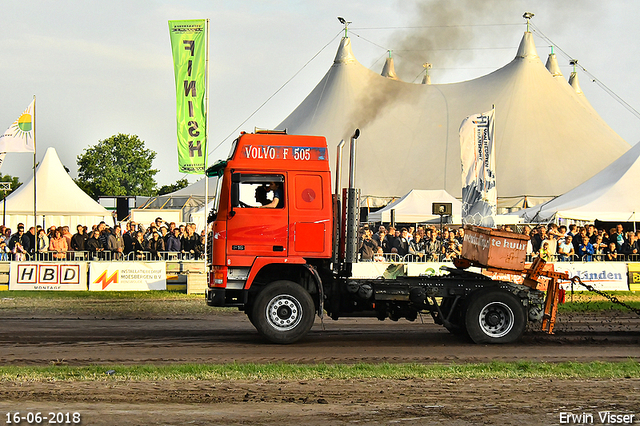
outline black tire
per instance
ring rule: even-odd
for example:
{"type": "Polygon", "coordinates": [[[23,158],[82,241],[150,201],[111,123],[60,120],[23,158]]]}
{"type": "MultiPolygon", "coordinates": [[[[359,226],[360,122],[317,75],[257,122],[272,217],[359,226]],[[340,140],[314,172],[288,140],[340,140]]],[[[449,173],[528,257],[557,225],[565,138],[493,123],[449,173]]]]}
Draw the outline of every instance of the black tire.
{"type": "Polygon", "coordinates": [[[250,319],[259,333],[273,343],[285,344],[294,343],[306,335],[313,325],[315,317],[315,306],[311,296],[302,286],[290,281],[276,281],[266,286],[256,297],[250,319]]]}
{"type": "Polygon", "coordinates": [[[508,291],[496,289],[492,289],[479,292],[471,295],[465,316],[466,329],[469,336],[475,343],[511,343],[517,341],[524,333],[527,323],[525,308],[517,297],[508,291]]]}

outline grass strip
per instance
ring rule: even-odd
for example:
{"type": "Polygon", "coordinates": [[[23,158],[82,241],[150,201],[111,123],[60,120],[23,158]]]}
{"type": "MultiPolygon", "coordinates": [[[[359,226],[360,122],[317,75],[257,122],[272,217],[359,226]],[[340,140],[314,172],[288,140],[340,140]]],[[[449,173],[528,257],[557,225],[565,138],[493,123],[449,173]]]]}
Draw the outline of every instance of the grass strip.
{"type": "Polygon", "coordinates": [[[630,359],[620,363],[601,362],[580,363],[576,362],[552,363],[527,361],[511,362],[497,362],[470,364],[372,364],[364,363],[351,365],[343,364],[318,364],[314,365],[284,364],[183,364],[164,366],[143,365],[137,366],[125,366],[121,365],[76,367],[61,365],[55,365],[44,367],[22,367],[10,366],[0,367],[0,382],[22,382],[35,381],[42,382],[65,381],[151,381],[174,380],[178,381],[207,380],[301,380],[324,379],[342,380],[357,379],[392,379],[396,380],[417,379],[513,379],[536,378],[579,379],[605,379],[640,378],[640,362],[630,359]]]}

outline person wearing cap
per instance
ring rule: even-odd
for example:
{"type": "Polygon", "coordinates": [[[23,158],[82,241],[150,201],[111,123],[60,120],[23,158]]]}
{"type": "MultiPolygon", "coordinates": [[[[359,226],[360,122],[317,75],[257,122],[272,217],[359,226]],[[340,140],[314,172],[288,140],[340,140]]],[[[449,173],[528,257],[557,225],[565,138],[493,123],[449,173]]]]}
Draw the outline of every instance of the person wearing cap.
{"type": "Polygon", "coordinates": [[[17,232],[10,237],[8,245],[9,249],[13,251],[15,246],[16,242],[19,242],[24,250],[29,253],[31,247],[29,237],[25,234],[24,230],[24,226],[21,222],[20,224],[18,224],[17,232]]]}

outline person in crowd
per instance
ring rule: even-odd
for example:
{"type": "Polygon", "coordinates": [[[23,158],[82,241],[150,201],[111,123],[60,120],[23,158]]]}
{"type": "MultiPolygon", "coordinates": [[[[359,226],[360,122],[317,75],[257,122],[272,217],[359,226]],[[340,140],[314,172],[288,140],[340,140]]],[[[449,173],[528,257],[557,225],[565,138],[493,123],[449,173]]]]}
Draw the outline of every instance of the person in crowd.
{"type": "Polygon", "coordinates": [[[380,225],[377,233],[373,234],[372,238],[378,245],[378,246],[382,247],[382,241],[386,235],[386,230],[385,226],[381,225],[380,225]]]}
{"type": "Polygon", "coordinates": [[[363,261],[372,261],[375,253],[377,250],[378,245],[372,238],[372,231],[368,227],[361,230],[360,234],[361,234],[358,250],[360,254],[360,259],[363,261]]]}
{"type": "Polygon", "coordinates": [[[91,236],[87,240],[85,247],[89,253],[91,259],[101,259],[103,256],[104,248],[100,242],[100,231],[96,227],[91,236]]]}
{"type": "Polygon", "coordinates": [[[555,238],[555,234],[552,230],[551,232],[547,232],[547,234],[542,243],[547,242],[548,244],[548,250],[552,257],[553,258],[557,252],[557,242],[555,238]]]}
{"type": "Polygon", "coordinates": [[[50,240],[55,237],[56,226],[52,225],[53,226],[50,226],[48,230],[47,235],[50,240]]]}
{"type": "Polygon", "coordinates": [[[394,247],[398,255],[402,257],[409,253],[409,249],[408,232],[407,228],[403,227],[400,232],[400,236],[396,239],[394,247]]]}
{"type": "Polygon", "coordinates": [[[196,245],[195,251],[196,255],[196,259],[200,259],[203,258],[203,255],[205,251],[205,239],[206,237],[203,229],[203,234],[202,232],[199,236],[198,242],[196,245]]]}
{"type": "Polygon", "coordinates": [[[182,248],[181,247],[180,232],[179,228],[174,228],[173,230],[173,234],[168,237],[167,240],[166,247],[166,251],[171,252],[181,252],[182,248]]]}
{"type": "Polygon", "coordinates": [[[620,253],[623,246],[625,242],[624,231],[622,224],[618,224],[615,230],[612,234],[610,238],[613,241],[617,244],[617,248],[620,253]]]}
{"type": "Polygon", "coordinates": [[[181,239],[181,252],[188,255],[189,254],[195,258],[196,256],[196,245],[198,242],[198,236],[194,234],[192,227],[186,227],[186,234],[181,239]]]}
{"type": "Polygon", "coordinates": [[[127,232],[123,234],[124,254],[127,255],[133,250],[133,240],[135,239],[136,231],[136,224],[134,221],[130,221],[127,225],[127,232]]]}
{"type": "Polygon", "coordinates": [[[36,244],[36,228],[34,227],[30,227],[26,234],[29,241],[29,253],[32,254],[35,252],[36,244]]]}
{"type": "Polygon", "coordinates": [[[50,241],[45,230],[45,229],[40,228],[37,235],[36,240],[36,248],[37,260],[45,260],[44,253],[47,253],[49,251],[50,241]]]}
{"type": "Polygon", "coordinates": [[[575,224],[570,224],[568,228],[568,230],[567,234],[572,236],[574,240],[577,234],[577,225],[575,224]]]}
{"type": "Polygon", "coordinates": [[[53,258],[57,260],[61,260],[66,258],[66,254],[68,250],[68,246],[66,238],[62,236],[63,231],[61,227],[54,232],[54,237],[50,239],[49,251],[53,253],[53,258]]]}
{"type": "Polygon", "coordinates": [[[545,240],[547,235],[545,226],[539,226],[535,229],[538,232],[532,233],[531,237],[532,249],[534,253],[536,253],[540,251],[542,244],[543,240],[545,240]]]}
{"type": "Polygon", "coordinates": [[[384,253],[382,247],[378,246],[376,253],[374,256],[374,262],[384,262],[385,258],[384,257],[384,253]]]}
{"type": "Polygon", "coordinates": [[[597,260],[604,260],[604,249],[608,246],[603,242],[603,238],[602,235],[598,235],[596,234],[595,242],[592,243],[592,244],[594,248],[594,259],[597,260]]]}
{"type": "Polygon", "coordinates": [[[71,245],[71,240],[73,236],[70,232],[69,227],[69,226],[64,225],[66,226],[62,226],[62,236],[67,240],[67,244],[70,250],[72,250],[71,245]]]}
{"type": "Polygon", "coordinates": [[[618,258],[618,254],[617,245],[615,241],[610,241],[608,246],[604,251],[605,260],[608,261],[615,261],[619,260],[618,258]]]}
{"type": "Polygon", "coordinates": [[[437,238],[437,233],[432,231],[430,235],[430,239],[425,242],[425,252],[427,257],[427,261],[440,261],[441,246],[441,242],[437,238]]]}
{"type": "Polygon", "coordinates": [[[396,237],[396,229],[394,225],[389,225],[388,227],[388,231],[385,237],[387,243],[382,245],[383,249],[385,249],[385,253],[391,253],[393,248],[395,247],[396,237]]]}
{"type": "Polygon", "coordinates": [[[638,255],[640,252],[640,246],[636,238],[636,234],[630,232],[626,241],[621,248],[621,252],[625,255],[627,260],[631,261],[635,261],[639,260],[638,255]]]}
{"type": "Polygon", "coordinates": [[[445,261],[451,261],[454,259],[458,258],[461,254],[460,250],[458,249],[456,244],[455,241],[449,239],[449,240],[445,242],[445,245],[443,253],[445,261]]]}
{"type": "Polygon", "coordinates": [[[86,244],[89,237],[87,234],[83,225],[79,224],[76,229],[77,229],[77,233],[73,235],[70,242],[70,246],[72,250],[80,252],[86,251],[86,244]]]}
{"type": "Polygon", "coordinates": [[[541,245],[541,247],[538,253],[538,256],[546,262],[550,262],[552,259],[552,254],[550,253],[548,241],[543,241],[541,245]]]}
{"type": "Polygon", "coordinates": [[[30,245],[29,237],[25,234],[24,230],[24,226],[22,223],[18,223],[17,231],[15,234],[11,235],[8,244],[9,249],[13,252],[16,242],[20,242],[23,249],[28,253],[30,249],[30,245]]]}
{"type": "Polygon", "coordinates": [[[168,229],[166,225],[164,225],[159,228],[160,236],[163,240],[166,247],[167,240],[169,236],[168,229]]]}
{"type": "Polygon", "coordinates": [[[465,232],[463,227],[460,227],[456,232],[456,233],[455,237],[459,247],[461,247],[463,243],[464,239],[464,232],[465,232]]]}
{"type": "Polygon", "coordinates": [[[0,238],[0,261],[9,261],[11,252],[6,243],[6,241],[3,237],[1,240],[0,238]]]}
{"type": "Polygon", "coordinates": [[[133,241],[133,248],[132,252],[135,254],[133,256],[135,260],[144,260],[145,254],[146,242],[144,238],[144,234],[141,230],[136,232],[136,237],[133,241]]]}
{"type": "Polygon", "coordinates": [[[414,255],[414,260],[422,262],[426,260],[426,247],[425,242],[422,237],[422,233],[416,233],[413,239],[409,243],[409,253],[414,255]]]}
{"type": "Polygon", "coordinates": [[[575,254],[575,250],[572,239],[573,239],[572,235],[567,235],[558,245],[557,252],[559,256],[559,261],[571,261],[575,254]]]}
{"type": "Polygon", "coordinates": [[[12,250],[13,258],[14,261],[23,261],[27,260],[27,251],[22,245],[20,241],[16,241],[12,250]]]}
{"type": "Polygon", "coordinates": [[[146,249],[151,253],[151,260],[161,260],[161,256],[160,252],[165,252],[165,247],[164,240],[160,236],[160,235],[157,231],[153,233],[151,239],[147,243],[146,249]]]}
{"type": "Polygon", "coordinates": [[[577,253],[580,259],[584,261],[592,261],[593,259],[594,249],[593,245],[589,241],[589,239],[586,234],[586,229],[583,236],[583,233],[579,234],[578,238],[581,237],[583,241],[579,244],[577,253]]]}
{"type": "Polygon", "coordinates": [[[124,242],[123,238],[121,234],[121,228],[119,225],[115,225],[112,232],[107,235],[107,249],[111,254],[111,258],[114,260],[122,260],[124,255],[124,242]]]}

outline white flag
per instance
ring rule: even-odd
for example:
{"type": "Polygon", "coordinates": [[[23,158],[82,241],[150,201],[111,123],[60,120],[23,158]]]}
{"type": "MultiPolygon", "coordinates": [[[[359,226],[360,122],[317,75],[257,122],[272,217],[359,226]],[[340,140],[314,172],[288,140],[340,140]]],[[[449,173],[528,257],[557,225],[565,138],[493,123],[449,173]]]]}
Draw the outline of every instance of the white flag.
{"type": "Polygon", "coordinates": [[[35,98],[18,119],[2,134],[0,136],[0,152],[35,152],[34,133],[34,118],[35,98]]]}
{"type": "Polygon", "coordinates": [[[462,123],[460,129],[461,158],[462,162],[462,213],[463,223],[471,224],[489,227],[493,227],[495,223],[495,216],[497,212],[497,197],[495,169],[494,130],[494,118],[495,110],[494,109],[483,114],[478,114],[467,117],[462,123]]]}

